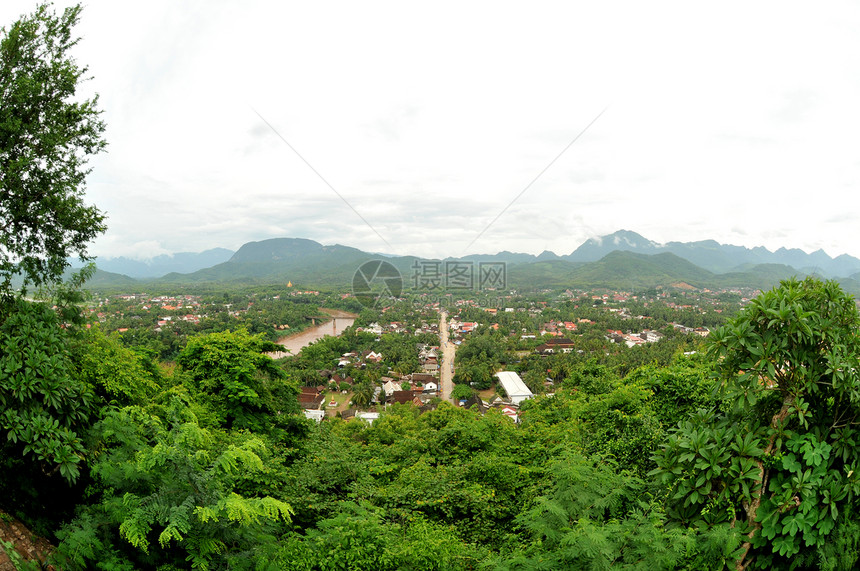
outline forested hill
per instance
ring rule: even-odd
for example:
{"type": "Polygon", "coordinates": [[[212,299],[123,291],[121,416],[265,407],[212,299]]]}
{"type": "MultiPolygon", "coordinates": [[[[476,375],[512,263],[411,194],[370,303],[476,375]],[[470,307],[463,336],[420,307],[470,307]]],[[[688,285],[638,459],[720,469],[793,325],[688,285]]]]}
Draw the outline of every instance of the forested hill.
{"type": "Polygon", "coordinates": [[[786,265],[801,273],[811,273],[834,278],[846,277],[860,271],[860,259],[845,254],[832,258],[821,250],[808,254],[802,250],[781,248],[773,252],[763,247],[750,248],[719,243],[713,240],[686,242],[671,241],[664,244],[657,243],[631,231],[620,230],[605,236],[590,238],[570,254],[560,258],[576,262],[597,261],[610,252],[619,250],[652,255],[666,252],[674,254],[698,266],[716,273],[723,273],[761,264],[773,264],[786,265]]]}
{"type": "MultiPolygon", "coordinates": [[[[611,250],[598,260],[591,262],[576,262],[547,255],[535,256],[505,252],[489,256],[473,255],[458,259],[438,260],[423,260],[410,256],[382,258],[397,268],[406,288],[414,279],[417,265],[438,261],[440,272],[461,262],[477,267],[482,263],[505,263],[507,270],[507,284],[520,288],[575,287],[601,287],[634,289],[643,287],[668,286],[681,281],[702,288],[747,287],[765,289],[788,277],[806,273],[785,264],[746,264],[727,272],[717,273],[699,266],[671,252],[645,254],[623,250],[611,250]]],[[[245,244],[226,261],[191,273],[170,273],[155,281],[161,284],[199,284],[210,283],[251,284],[271,284],[291,281],[314,287],[330,286],[343,287],[351,284],[356,271],[361,265],[381,256],[342,245],[325,246],[311,240],[292,238],[279,238],[245,244]]],[[[101,274],[99,285],[127,286],[131,282],[125,277],[101,274]]],[[[844,278],[840,281],[848,291],[860,293],[857,280],[844,278]]]]}
{"type": "MultiPolygon", "coordinates": [[[[380,257],[354,248],[340,245],[325,246],[311,240],[292,238],[279,238],[245,244],[226,262],[187,274],[172,273],[164,276],[157,281],[161,283],[191,284],[198,283],[284,283],[288,281],[314,286],[340,287],[349,286],[357,269],[363,264],[380,257]]],[[[397,266],[403,276],[407,276],[415,257],[398,257],[388,259],[397,266]]]]}
{"type": "MultiPolygon", "coordinates": [[[[358,264],[369,259],[383,258],[406,270],[415,257],[382,256],[339,245],[325,246],[312,240],[297,238],[276,238],[244,244],[236,253],[219,247],[199,254],[184,253],[157,256],[145,261],[117,258],[99,259],[99,269],[132,277],[150,279],[160,277],[172,282],[235,280],[242,266],[251,279],[268,279],[292,272],[318,280],[314,272],[302,273],[302,264],[310,264],[319,276],[343,279],[341,266],[358,264]],[[319,269],[319,264],[328,264],[328,270],[319,269]]],[[[570,254],[560,255],[547,251],[537,256],[505,251],[490,255],[475,254],[449,260],[475,262],[503,262],[512,266],[542,262],[562,261],[577,264],[600,261],[611,253],[621,251],[647,255],[670,253],[714,274],[741,274],[765,267],[788,266],[791,270],[780,275],[815,275],[844,279],[860,272],[860,260],[845,254],[832,258],[821,250],[808,254],[798,249],[781,248],[773,252],[761,247],[751,248],[721,244],[713,240],[659,244],[631,231],[621,230],[612,234],[588,239],[570,254]]],[[[558,277],[544,268],[536,271],[553,279],[558,277]]],[[[569,268],[562,263],[558,268],[569,268]]]]}

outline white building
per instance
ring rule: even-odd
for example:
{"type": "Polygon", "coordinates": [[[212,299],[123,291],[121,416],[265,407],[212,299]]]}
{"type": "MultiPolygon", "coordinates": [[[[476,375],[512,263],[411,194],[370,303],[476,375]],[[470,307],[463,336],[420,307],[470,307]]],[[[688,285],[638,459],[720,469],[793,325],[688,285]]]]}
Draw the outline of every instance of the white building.
{"type": "Polygon", "coordinates": [[[512,403],[518,406],[522,401],[533,397],[533,394],[516,372],[502,371],[495,374],[499,380],[512,403]]]}
{"type": "Polygon", "coordinates": [[[363,420],[367,422],[372,425],[373,422],[379,418],[379,412],[356,412],[355,417],[363,420]]]}
{"type": "Polygon", "coordinates": [[[396,391],[402,390],[401,383],[398,383],[393,380],[390,380],[383,385],[383,389],[386,396],[390,396],[396,391]]]}
{"type": "Polygon", "coordinates": [[[640,335],[645,341],[651,343],[660,341],[664,336],[662,333],[656,331],[650,330],[644,330],[640,335]]]}
{"type": "Polygon", "coordinates": [[[518,410],[510,406],[503,406],[500,410],[505,416],[509,418],[515,423],[519,424],[518,414],[518,410]]]}

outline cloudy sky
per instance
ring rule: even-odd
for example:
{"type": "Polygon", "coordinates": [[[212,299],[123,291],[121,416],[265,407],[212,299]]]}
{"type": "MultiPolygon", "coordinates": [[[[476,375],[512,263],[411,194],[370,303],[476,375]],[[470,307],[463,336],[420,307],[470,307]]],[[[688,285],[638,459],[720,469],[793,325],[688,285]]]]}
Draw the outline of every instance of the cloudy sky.
{"type": "MultiPolygon", "coordinates": [[[[292,2],[151,0],[145,3],[88,0],[77,32],[83,37],[76,56],[91,69],[85,92],[98,92],[107,125],[108,152],[93,160],[87,198],[108,214],[109,231],[92,245],[93,254],[140,257],[220,246],[235,249],[246,242],[274,237],[301,237],[379,252],[436,256],[512,251],[569,253],[588,238],[627,228],[658,242],[709,239],[746,246],[789,247],[860,256],[860,7],[856,2],[715,2],[707,4],[684,2],[292,2]]],[[[36,7],[33,2],[2,0],[0,22],[7,24],[36,7]]]]}

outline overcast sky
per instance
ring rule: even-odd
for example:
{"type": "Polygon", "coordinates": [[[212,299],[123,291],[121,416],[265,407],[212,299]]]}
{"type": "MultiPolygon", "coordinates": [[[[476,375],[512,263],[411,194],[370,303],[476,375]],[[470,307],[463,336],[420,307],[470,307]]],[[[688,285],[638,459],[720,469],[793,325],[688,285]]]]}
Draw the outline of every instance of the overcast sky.
{"type": "MultiPolygon", "coordinates": [[[[95,255],[142,257],[221,246],[235,250],[245,242],[275,237],[301,237],[379,252],[438,257],[501,251],[569,253],[588,238],[627,228],[658,242],[712,239],[736,245],[797,248],[860,256],[860,6],[855,2],[715,2],[708,4],[685,2],[291,2],[151,0],[145,3],[89,0],[82,14],[78,60],[91,68],[86,92],[98,91],[107,126],[108,152],[94,159],[86,197],[108,214],[109,231],[91,247],[95,255]]],[[[36,7],[34,2],[2,0],[0,22],[7,24],[36,7]]]]}

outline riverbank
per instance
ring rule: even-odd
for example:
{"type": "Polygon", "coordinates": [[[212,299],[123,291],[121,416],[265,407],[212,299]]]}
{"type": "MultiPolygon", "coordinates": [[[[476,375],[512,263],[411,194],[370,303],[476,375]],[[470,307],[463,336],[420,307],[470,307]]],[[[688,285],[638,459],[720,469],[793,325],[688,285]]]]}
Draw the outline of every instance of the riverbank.
{"type": "Polygon", "coordinates": [[[320,312],[324,313],[328,315],[333,318],[349,318],[354,319],[358,317],[358,315],[347,311],[337,309],[327,308],[319,308],[320,312]]]}
{"type": "Polygon", "coordinates": [[[347,328],[352,325],[358,315],[342,310],[326,308],[320,308],[320,311],[333,319],[295,333],[279,338],[276,343],[285,347],[286,351],[267,353],[273,360],[298,354],[302,348],[327,335],[338,336],[347,328]]]}

